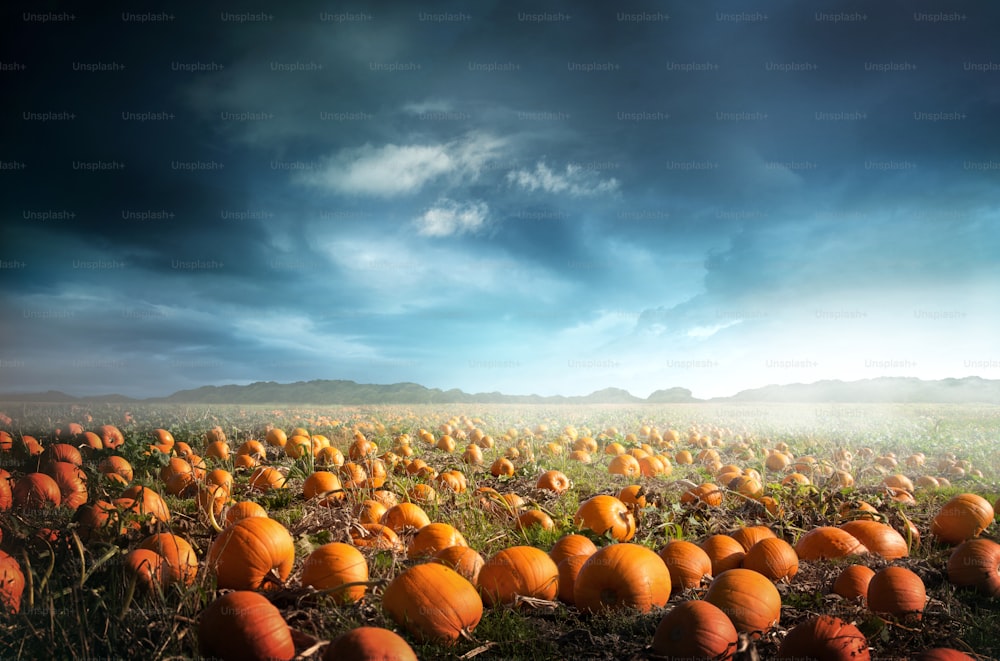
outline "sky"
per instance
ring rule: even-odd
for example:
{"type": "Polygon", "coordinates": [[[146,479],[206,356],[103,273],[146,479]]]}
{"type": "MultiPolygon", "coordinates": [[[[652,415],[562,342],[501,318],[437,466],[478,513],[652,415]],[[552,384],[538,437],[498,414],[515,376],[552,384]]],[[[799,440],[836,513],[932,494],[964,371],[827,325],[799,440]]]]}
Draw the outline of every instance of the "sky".
{"type": "Polygon", "coordinates": [[[579,395],[614,386],[641,397],[677,385],[709,398],[763,385],[891,376],[1000,378],[1000,41],[1000,5],[986,1],[820,1],[559,3],[557,2],[304,2],[213,7],[171,2],[166,11],[91,7],[57,13],[30,3],[5,5],[0,43],[0,85],[5,90],[0,139],[0,393],[57,390],[76,395],[119,394],[149,398],[204,385],[336,378],[512,394],[579,395]]]}

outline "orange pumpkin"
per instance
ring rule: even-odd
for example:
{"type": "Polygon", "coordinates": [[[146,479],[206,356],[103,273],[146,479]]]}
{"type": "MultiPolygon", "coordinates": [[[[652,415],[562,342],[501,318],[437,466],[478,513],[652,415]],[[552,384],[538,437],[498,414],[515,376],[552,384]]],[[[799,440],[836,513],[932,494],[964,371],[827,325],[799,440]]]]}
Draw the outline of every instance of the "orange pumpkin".
{"type": "Polygon", "coordinates": [[[295,649],[290,630],[281,613],[265,596],[255,592],[238,590],[219,597],[203,610],[199,619],[198,630],[199,650],[203,656],[232,661],[251,659],[269,659],[277,661],[289,661],[295,657],[295,649]]]}
{"type": "Polygon", "coordinates": [[[170,513],[167,504],[159,494],[151,489],[138,484],[123,491],[121,496],[113,501],[114,506],[148,519],[152,522],[170,522],[170,513]]]}
{"type": "Polygon", "coordinates": [[[17,560],[0,549],[0,606],[3,612],[16,614],[20,612],[21,599],[25,585],[25,577],[17,560]]]}
{"type": "Polygon", "coordinates": [[[306,500],[310,500],[321,495],[327,495],[332,496],[336,499],[340,499],[344,498],[341,482],[338,476],[332,472],[324,471],[315,471],[307,477],[303,484],[303,495],[306,500]]]}
{"type": "Polygon", "coordinates": [[[558,565],[564,558],[580,555],[584,555],[589,556],[596,552],[597,548],[591,540],[585,536],[577,534],[570,534],[562,537],[555,543],[549,553],[550,558],[558,565]]]}
{"type": "Polygon", "coordinates": [[[772,581],[792,578],[797,573],[799,566],[798,557],[793,547],[782,539],[775,537],[760,540],[747,552],[742,561],[742,566],[760,573],[772,581]]]}
{"type": "Polygon", "coordinates": [[[763,539],[776,537],[775,533],[767,526],[760,525],[741,528],[729,534],[730,536],[738,541],[744,549],[744,551],[749,551],[755,544],[763,539]]]}
{"type": "Polygon", "coordinates": [[[440,550],[456,546],[464,546],[468,545],[463,535],[454,527],[447,523],[435,522],[426,525],[419,529],[417,533],[410,542],[407,553],[408,558],[416,558],[433,555],[440,550]]]}
{"type": "Polygon", "coordinates": [[[918,620],[922,618],[922,613],[926,603],[926,592],[924,584],[920,576],[908,569],[898,566],[888,566],[876,572],[869,584],[867,596],[868,606],[873,613],[918,620]]]}
{"type": "Polygon", "coordinates": [[[852,565],[843,569],[833,583],[833,592],[848,600],[866,599],[870,582],[876,572],[865,565],[852,565]]]}
{"type": "MultiPolygon", "coordinates": [[[[366,559],[358,549],[348,544],[334,542],[320,546],[311,552],[302,565],[301,584],[323,590],[332,590],[350,583],[368,582],[369,572],[366,559]]],[[[333,596],[338,603],[344,604],[356,602],[364,596],[367,589],[365,585],[355,585],[337,590],[333,596]]]]}
{"type": "Polygon", "coordinates": [[[134,475],[132,466],[125,458],[118,455],[113,455],[107,457],[100,462],[99,471],[106,474],[111,473],[121,475],[128,483],[132,480],[134,475]]]}
{"type": "Polygon", "coordinates": [[[27,510],[34,510],[58,506],[62,500],[62,494],[58,484],[52,477],[43,473],[30,473],[17,480],[12,490],[13,508],[27,510]]]}
{"type": "Polygon", "coordinates": [[[254,517],[268,517],[267,512],[262,506],[255,502],[251,501],[241,501],[230,507],[226,514],[225,521],[226,526],[231,525],[242,519],[254,517]]]}
{"type": "Polygon", "coordinates": [[[397,534],[390,527],[376,523],[363,523],[358,527],[352,527],[350,532],[352,542],[356,547],[384,550],[400,551],[404,547],[397,534]]]}
{"type": "Polygon", "coordinates": [[[963,493],[955,496],[944,505],[932,521],[931,532],[935,537],[948,544],[955,545],[977,536],[993,522],[994,512],[992,505],[985,499],[975,494],[969,493],[963,493]]]}
{"type": "Polygon", "coordinates": [[[286,477],[276,468],[269,466],[262,466],[255,469],[251,475],[249,481],[249,486],[252,491],[267,492],[273,489],[281,489],[286,487],[286,477]]]}
{"type": "Polygon", "coordinates": [[[323,661],[359,661],[379,659],[385,661],[417,661],[417,657],[413,649],[402,637],[390,630],[378,627],[363,626],[352,629],[340,635],[327,646],[323,656],[323,661]]]}
{"type": "Polygon", "coordinates": [[[986,538],[973,538],[962,543],[955,548],[948,560],[947,570],[949,580],[953,585],[974,587],[982,593],[992,597],[1000,597],[1000,544],[986,538]]]}
{"type": "Polygon", "coordinates": [[[644,546],[628,543],[618,543],[601,548],[586,561],[581,568],[574,585],[574,597],[577,607],[584,611],[596,611],[626,607],[634,608],[642,612],[648,612],[654,607],[661,607],[668,601],[671,591],[671,580],[669,571],[663,561],[656,553],[644,546]]]}
{"type": "Polygon", "coordinates": [[[96,430],[96,434],[100,437],[104,448],[111,449],[115,449],[121,446],[124,442],[124,438],[121,431],[113,425],[103,425],[96,430]]]}
{"type": "Polygon", "coordinates": [[[44,471],[56,482],[60,492],[60,503],[64,506],[74,509],[87,502],[88,496],[86,481],[86,474],[78,466],[65,462],[55,462],[48,465],[44,471]]]}
{"type": "Polygon", "coordinates": [[[413,503],[403,502],[388,509],[380,522],[390,528],[395,532],[399,533],[408,528],[419,530],[430,523],[430,519],[426,512],[418,505],[413,503]]]}
{"type": "Polygon", "coordinates": [[[855,626],[831,615],[818,615],[793,627],[782,641],[776,659],[796,659],[816,658],[830,661],[868,661],[870,657],[867,640],[863,633],[855,626]]]}
{"type": "Polygon", "coordinates": [[[663,616],[655,631],[652,643],[653,652],[668,659],[714,659],[720,661],[727,661],[733,657],[738,645],[738,633],[732,622],[726,614],[712,603],[702,600],[694,600],[679,603],[663,616]]]}
{"type": "Polygon", "coordinates": [[[574,517],[574,524],[583,529],[589,529],[600,535],[608,534],[618,542],[627,542],[635,536],[636,526],[634,517],[625,504],[617,498],[607,495],[598,495],[592,497],[580,505],[574,517]]]}
{"type": "Polygon", "coordinates": [[[545,551],[529,546],[513,546],[500,551],[485,562],[479,574],[478,586],[484,602],[488,606],[513,603],[517,595],[549,600],[554,600],[558,592],[558,568],[545,551]]]}
{"type": "Polygon", "coordinates": [[[566,557],[557,563],[557,567],[559,579],[558,598],[564,603],[571,605],[575,605],[575,585],[580,571],[590,556],[582,554],[566,557]]]}
{"type": "Polygon", "coordinates": [[[672,540],[660,551],[659,555],[667,567],[671,577],[673,591],[678,591],[700,587],[704,577],[712,577],[712,566],[711,559],[701,547],[691,542],[683,540],[672,540]]]}
{"type": "Polygon", "coordinates": [[[712,507],[717,507],[721,505],[723,500],[723,492],[717,485],[710,483],[703,483],[684,492],[681,496],[681,503],[697,507],[705,506],[712,507]]]}
{"type": "Polygon", "coordinates": [[[544,530],[553,530],[555,527],[555,523],[549,515],[541,510],[535,509],[526,510],[519,515],[517,519],[517,525],[518,529],[523,530],[533,527],[538,527],[544,530]]]}
{"type": "Polygon", "coordinates": [[[858,519],[841,525],[841,529],[849,533],[857,539],[871,552],[891,561],[900,558],[908,556],[908,549],[906,540],[891,526],[871,520],[858,519]]]}
{"type": "Polygon", "coordinates": [[[550,470],[543,473],[538,479],[536,483],[536,488],[539,489],[549,490],[558,495],[563,493],[569,489],[570,485],[570,480],[564,473],[558,470],[550,470]]]}
{"type": "Polygon", "coordinates": [[[809,531],[800,537],[794,548],[800,560],[811,561],[845,557],[847,556],[864,554],[869,551],[859,540],[845,530],[830,526],[820,526],[809,531]]]}
{"type": "Polygon", "coordinates": [[[159,533],[148,537],[139,544],[138,548],[156,552],[162,559],[160,580],[163,587],[167,588],[175,584],[189,586],[193,584],[197,575],[198,565],[197,557],[190,543],[182,537],[169,533],[159,533]]]}
{"type": "Polygon", "coordinates": [[[293,540],[287,529],[280,522],[264,517],[251,517],[240,520],[223,530],[211,545],[207,558],[207,565],[216,574],[218,587],[239,590],[259,589],[272,578],[272,570],[280,581],[286,580],[293,566],[295,548],[293,540]]]}
{"type": "Polygon", "coordinates": [[[743,547],[738,541],[728,535],[716,534],[708,537],[699,544],[709,557],[712,565],[712,575],[718,575],[727,570],[739,567],[745,555],[743,547]]]}
{"type": "Polygon", "coordinates": [[[485,562],[484,558],[472,548],[462,545],[457,545],[438,550],[433,557],[434,561],[445,565],[454,570],[469,581],[472,585],[477,586],[479,574],[485,562]]]}
{"type": "Polygon", "coordinates": [[[739,632],[748,633],[755,637],[777,625],[780,621],[781,597],[775,585],[760,573],[745,568],[735,568],[722,573],[714,578],[704,598],[727,614],[739,632]]]}
{"type": "Polygon", "coordinates": [[[475,587],[467,580],[450,568],[438,563],[427,563],[414,566],[398,574],[385,589],[382,600],[383,607],[389,616],[421,641],[450,644],[458,640],[459,636],[475,629],[482,617],[483,603],[475,587]]]}

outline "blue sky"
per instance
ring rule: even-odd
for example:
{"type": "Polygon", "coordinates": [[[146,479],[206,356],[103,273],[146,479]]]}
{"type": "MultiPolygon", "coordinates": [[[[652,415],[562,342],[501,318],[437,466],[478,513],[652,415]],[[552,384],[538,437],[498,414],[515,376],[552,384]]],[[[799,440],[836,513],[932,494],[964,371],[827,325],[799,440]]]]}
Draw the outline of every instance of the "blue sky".
{"type": "Polygon", "coordinates": [[[0,49],[3,85],[14,92],[1,122],[0,392],[120,393],[145,398],[199,385],[340,378],[370,383],[414,382],[447,389],[577,395],[613,385],[639,396],[677,385],[709,398],[768,384],[882,376],[1000,378],[1000,137],[1000,54],[993,34],[1000,8],[981,0],[953,10],[928,2],[775,3],[636,2],[583,8],[538,3],[297,3],[281,10],[178,8],[170,12],[90,10],[69,14],[7,8],[16,30],[0,49]]]}

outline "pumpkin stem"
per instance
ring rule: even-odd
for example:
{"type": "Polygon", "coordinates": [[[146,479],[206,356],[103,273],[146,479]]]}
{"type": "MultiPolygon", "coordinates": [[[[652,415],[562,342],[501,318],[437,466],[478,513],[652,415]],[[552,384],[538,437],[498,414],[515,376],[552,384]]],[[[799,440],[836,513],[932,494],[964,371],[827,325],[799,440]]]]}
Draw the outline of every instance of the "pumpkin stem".
{"type": "Polygon", "coordinates": [[[207,508],[207,512],[210,525],[217,533],[221,533],[223,529],[218,522],[214,510],[214,503],[207,508]]]}

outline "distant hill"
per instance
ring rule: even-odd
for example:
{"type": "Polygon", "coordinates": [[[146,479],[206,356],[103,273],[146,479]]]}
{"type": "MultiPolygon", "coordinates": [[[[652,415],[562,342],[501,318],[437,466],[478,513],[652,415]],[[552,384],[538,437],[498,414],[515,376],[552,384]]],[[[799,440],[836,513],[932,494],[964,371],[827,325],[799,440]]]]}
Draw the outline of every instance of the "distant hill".
{"type": "Polygon", "coordinates": [[[470,394],[458,389],[442,390],[408,382],[392,384],[361,384],[347,380],[317,380],[291,383],[257,382],[246,385],[207,386],[176,392],[166,397],[138,400],[119,395],[76,397],[57,391],[23,394],[0,394],[0,401],[62,403],[86,402],[125,403],[140,402],[157,403],[248,404],[286,403],[323,405],[430,404],[474,403],[521,404],[608,404],[745,403],[749,402],[802,403],[981,403],[1000,404],[1000,380],[988,380],[976,377],[930,381],[903,377],[886,377],[847,382],[830,380],[807,384],[773,385],[742,391],[732,396],[705,400],[694,398],[689,390],[679,387],[657,390],[644,399],[618,388],[608,388],[583,396],[508,395],[497,392],[470,394]]]}
{"type": "Polygon", "coordinates": [[[848,382],[829,380],[808,384],[774,385],[743,391],[729,398],[718,398],[712,401],[747,402],[860,403],[989,403],[1000,404],[1000,380],[988,380],[977,377],[954,378],[928,381],[906,377],[884,377],[848,382]]]}

